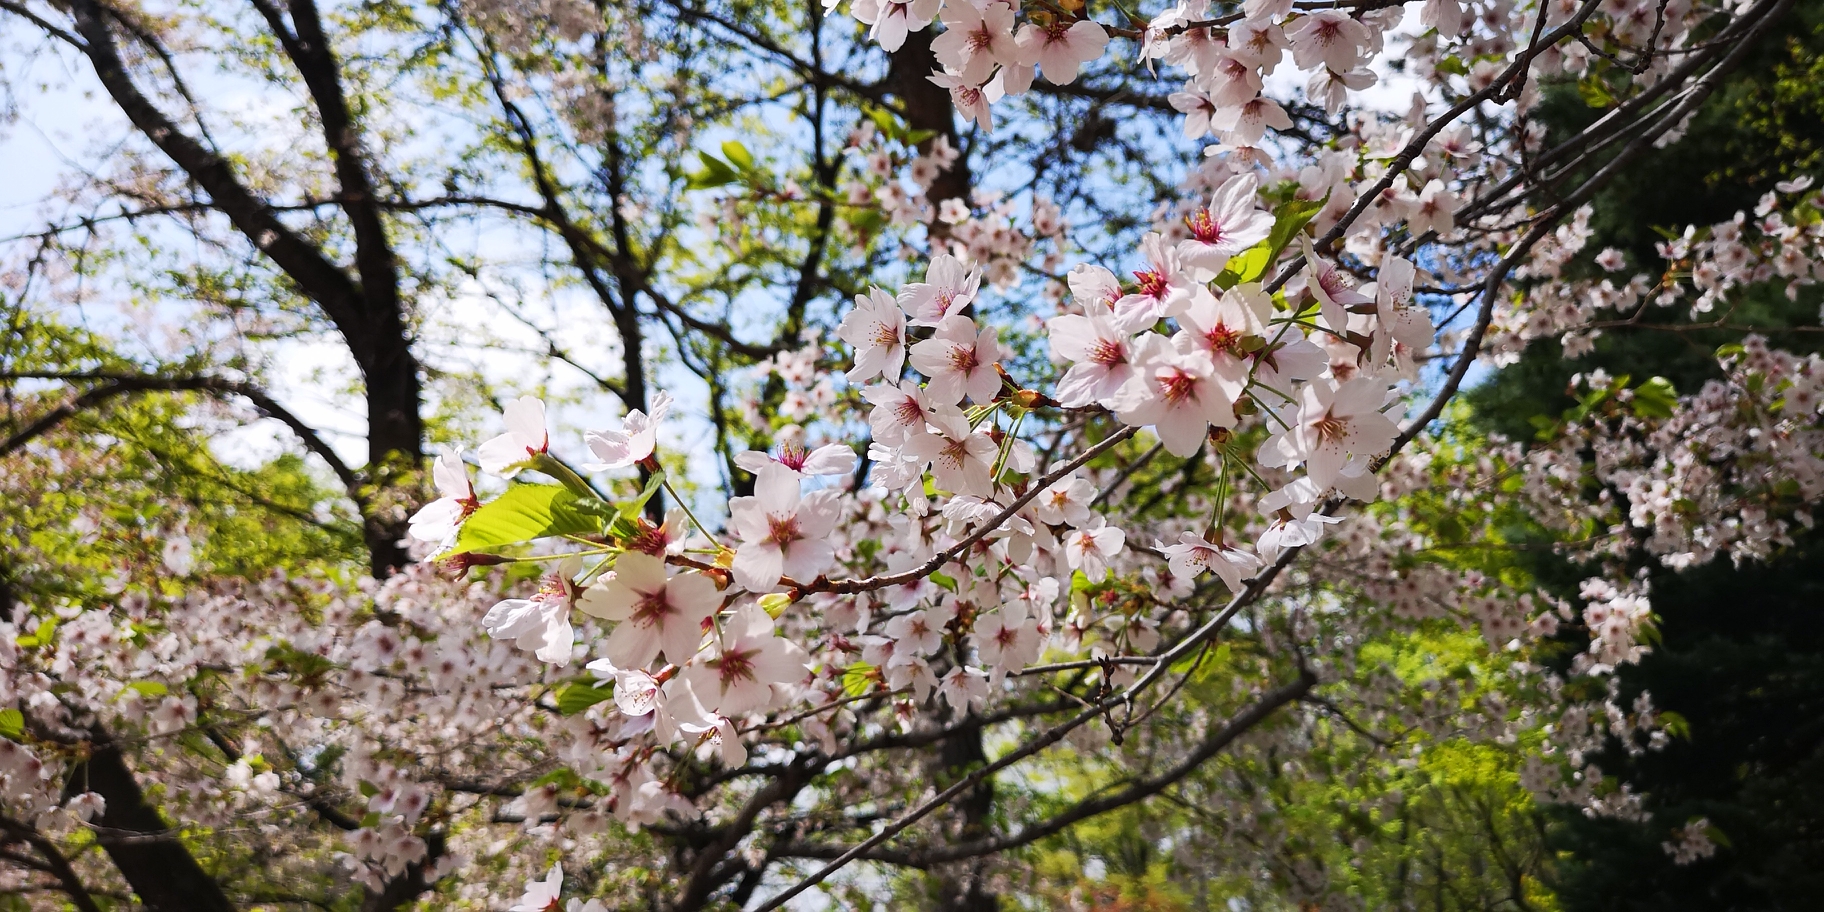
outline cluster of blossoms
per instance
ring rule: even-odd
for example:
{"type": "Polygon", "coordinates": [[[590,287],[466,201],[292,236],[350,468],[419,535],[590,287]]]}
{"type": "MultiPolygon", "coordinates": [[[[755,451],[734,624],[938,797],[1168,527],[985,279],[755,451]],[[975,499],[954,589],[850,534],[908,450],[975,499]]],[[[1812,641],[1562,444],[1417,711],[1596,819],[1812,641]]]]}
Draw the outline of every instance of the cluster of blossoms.
{"type": "MultiPolygon", "coordinates": [[[[794,438],[775,453],[748,452],[736,461],[755,476],[753,494],[728,501],[726,530],[687,529],[681,511],[660,526],[636,517],[576,532],[597,545],[570,554],[532,597],[502,601],[482,621],[491,633],[560,666],[573,660],[575,611],[614,625],[588,669],[613,686],[622,739],[689,740],[737,765],[745,755],[739,733],[776,708],[837,700],[857,671],[914,708],[935,690],[958,711],[978,704],[1052,646],[1101,658],[1142,658],[1160,642],[1157,617],[1081,604],[1065,618],[1055,611],[1059,596],[1132,569],[1136,533],[1111,523],[1098,485],[1076,465],[1044,461],[1021,428],[1055,415],[1105,416],[1127,429],[1099,444],[1105,449],[1144,427],[1175,457],[1211,453],[1225,480],[1274,474],[1280,482],[1258,494],[1253,541],[1230,541],[1221,502],[1206,522],[1147,532],[1169,578],[1161,591],[1185,593],[1208,570],[1234,593],[1268,561],[1318,540],[1335,519],[1318,508],[1331,496],[1370,500],[1378,494],[1373,467],[1398,436],[1399,375],[1434,332],[1425,308],[1414,300],[1414,264],[1388,252],[1376,283],[1357,287],[1304,241],[1306,267],[1297,297],[1267,292],[1259,280],[1316,208],[1294,202],[1276,218],[1261,208],[1257,178],[1242,174],[1220,185],[1187,239],[1147,235],[1133,283],[1092,265],[1071,272],[1073,304],[1047,325],[1053,358],[1065,369],[1050,395],[1021,386],[1002,363],[1009,350],[972,317],[983,273],[950,253],[934,256],[922,282],[860,294],[837,333],[854,351],[846,379],[869,405],[868,491],[853,491],[856,452],[841,442],[807,450],[794,438]],[[807,630],[793,603],[809,599],[828,624],[803,643],[780,636],[778,624],[807,630]],[[884,509],[890,516],[880,532],[857,521],[884,509]],[[839,564],[866,577],[830,579],[839,564]],[[854,547],[865,538],[879,543],[870,557],[854,547]]],[[[505,478],[533,468],[561,480],[586,501],[593,491],[551,453],[541,402],[527,397],[507,407],[506,433],[478,447],[480,467],[505,478]]],[[[473,487],[453,456],[443,458],[436,477],[444,496],[415,516],[414,533],[475,560],[462,530],[495,505],[477,506],[473,487]]],[[[650,414],[631,412],[622,428],[586,434],[590,472],[656,467],[654,447],[670,401],[662,398],[650,414]]]]}
{"type": "Polygon", "coordinates": [[[1627,255],[1608,247],[1587,261],[1582,257],[1590,236],[1587,207],[1554,233],[1519,274],[1536,280],[1522,306],[1502,311],[1490,335],[1490,347],[1513,358],[1532,340],[1558,339],[1567,357],[1577,358],[1589,353],[1606,330],[1625,330],[1645,320],[1688,316],[1692,324],[1729,325],[1746,287],[1777,285],[1789,299],[1796,300],[1801,290],[1824,279],[1824,224],[1814,214],[1824,207],[1824,195],[1813,190],[1810,176],[1779,184],[1759,201],[1753,216],[1739,211],[1732,219],[1709,226],[1689,226],[1678,236],[1655,245],[1664,262],[1658,275],[1638,271],[1630,275],[1627,255]]]}
{"type": "MultiPolygon", "coordinates": [[[[760,366],[787,387],[775,414],[758,394],[745,402],[752,427],[788,418],[771,451],[736,455],[753,488],[701,513],[727,522],[711,529],[685,510],[657,458],[670,398],[582,438],[581,470],[651,478],[638,503],[610,503],[553,450],[542,403],[528,396],[505,409],[506,432],[476,448],[479,468],[513,484],[484,503],[459,452],[440,456],[432,474],[442,496],[412,516],[411,531],[459,569],[544,559],[553,569],[528,592],[437,580],[424,565],[364,591],[280,579],[256,588],[68,611],[20,657],[15,642],[47,617],[0,629],[0,702],[25,707],[33,736],[50,745],[82,723],[177,740],[225,709],[273,719],[260,740],[216,746],[221,769],[172,775],[174,804],[207,826],[254,808],[294,815],[331,790],[362,796],[365,814],[339,844],[354,876],[375,885],[422,864],[433,878],[488,847],[436,848],[453,810],[571,837],[713,812],[686,768],[803,756],[829,760],[885,726],[851,704],[876,700],[902,733],[922,731],[1014,694],[1052,665],[1076,666],[1108,688],[1129,685],[1220,585],[1237,598],[1296,548],[1319,547],[1327,558],[1276,578],[1270,617],[1249,627],[1268,653],[1309,658],[1324,684],[1369,678],[1358,699],[1406,705],[1371,717],[1391,728],[1515,740],[1548,724],[1575,782],[1540,764],[1527,777],[1536,791],[1607,814],[1638,814],[1638,796],[1604,789],[1588,757],[1612,740],[1650,748],[1660,738],[1650,699],[1561,700],[1564,680],[1525,662],[1524,641],[1583,627],[1591,643],[1572,673],[1597,676],[1639,657],[1650,609],[1648,581],[1614,573],[1585,582],[1578,607],[1477,572],[1407,560],[1435,542],[1395,507],[1337,515],[1339,506],[1435,491],[1473,517],[1489,478],[1522,474],[1514,499],[1556,532],[1604,522],[1610,555],[1641,547],[1673,566],[1768,553],[1810,516],[1781,490],[1791,480],[1805,501],[1820,494],[1819,359],[1778,352],[1753,337],[1723,358],[1730,377],[1655,412],[1627,406],[1643,395],[1591,371],[1586,390],[1609,390],[1617,409],[1589,409],[1547,447],[1496,442],[1472,458],[1423,438],[1389,462],[1411,385],[1437,342],[1423,272],[1455,280],[1451,259],[1421,255],[1422,239],[1454,233],[1472,169],[1503,170],[1468,126],[1439,131],[1387,182],[1389,165],[1429,121],[1423,101],[1407,117],[1361,123],[1337,146],[1286,166],[1262,148],[1291,115],[1262,91],[1289,52],[1311,99],[1333,111],[1375,78],[1368,67],[1403,8],[1315,9],[1257,0],[1219,23],[1202,3],[1181,3],[1138,32],[1144,57],[1190,73],[1174,100],[1189,136],[1223,141],[1139,243],[1131,281],[1095,264],[1068,272],[1068,300],[1044,326],[1055,384],[1015,377],[1014,346],[985,318],[986,288],[1011,287],[1041,236],[1062,241],[1063,213],[1044,199],[1031,202],[1032,235],[1016,230],[1007,197],[928,198],[959,153],[940,138],[910,159],[887,152],[867,126],[851,144],[864,164],[845,196],[901,225],[941,222],[921,282],[859,294],[836,330],[852,365],[838,378],[813,333],[760,366]],[[1513,658],[1511,679],[1547,692],[1542,710],[1464,704],[1454,683],[1414,687],[1357,662],[1348,647],[1405,623],[1452,617],[1513,658]],[[1207,469],[1215,484],[1150,482],[1185,508],[1164,517],[1124,503],[1134,475],[1158,452],[1207,469]],[[534,738],[549,748],[527,762],[508,812],[483,806],[463,763],[519,753],[534,738]],[[314,779],[296,744],[339,752],[333,775],[314,779]],[[659,488],[679,507],[661,519],[641,512],[659,488]],[[1624,506],[1586,496],[1590,477],[1627,498],[1624,506]],[[1122,463],[1097,462],[1136,439],[1122,463]]],[[[1010,5],[858,0],[853,11],[889,51],[940,17],[937,82],[984,128],[993,99],[1027,90],[1036,74],[1066,84],[1105,49],[1111,31],[1061,5],[1026,17],[1010,5]]],[[[1493,358],[1668,293],[1677,283],[1566,279],[1589,234],[1583,213],[1537,250],[1520,276],[1534,283],[1517,307],[1496,308],[1493,358]]],[[[1815,277],[1817,225],[1768,209],[1665,247],[1697,286],[1700,314],[1751,282],[1815,277]]],[[[1435,63],[1450,40],[1473,67],[1427,70],[1441,83],[1487,89],[1530,26],[1518,4],[1429,0],[1419,59],[1435,63]]],[[[11,740],[0,740],[0,780],[8,806],[76,821],[103,812],[95,795],[60,796],[56,763],[11,740]]],[[[1651,2],[1603,3],[1611,40],[1681,42],[1695,13],[1681,3],[1656,25],[1651,2]]],[[[1581,72],[1594,64],[1572,42],[1543,50],[1533,68],[1581,72]]],[[[559,868],[527,890],[519,908],[551,909],[564,882],[559,868]]],[[[1576,4],[1551,3],[1547,22],[1567,22],[1576,4]]],[[[182,577],[188,555],[175,546],[165,560],[182,577]]],[[[1497,225],[1484,249],[1514,240],[1497,225]]]]}
{"type": "Polygon", "coordinates": [[[143,739],[162,749],[139,754],[137,772],[190,827],[231,828],[251,851],[268,853],[278,876],[351,878],[376,888],[417,864],[427,880],[436,880],[490,851],[485,831],[461,838],[448,830],[454,819],[488,820],[490,804],[459,792],[474,762],[514,755],[508,747],[541,729],[534,698],[547,666],[475,629],[474,618],[498,597],[488,587],[438,579],[427,564],[378,583],[273,577],[256,583],[200,585],[174,597],[149,594],[129,584],[110,605],[60,607],[0,623],[0,692],[22,709],[19,730],[0,742],[0,799],[10,811],[56,834],[98,817],[107,807],[101,796],[77,790],[60,797],[71,746],[102,730],[116,742],[143,739]],[[310,856],[289,840],[325,807],[360,807],[330,851],[310,856]],[[254,724],[232,739],[201,720],[205,717],[246,719],[254,724]],[[312,867],[338,858],[341,870],[312,867]]]}

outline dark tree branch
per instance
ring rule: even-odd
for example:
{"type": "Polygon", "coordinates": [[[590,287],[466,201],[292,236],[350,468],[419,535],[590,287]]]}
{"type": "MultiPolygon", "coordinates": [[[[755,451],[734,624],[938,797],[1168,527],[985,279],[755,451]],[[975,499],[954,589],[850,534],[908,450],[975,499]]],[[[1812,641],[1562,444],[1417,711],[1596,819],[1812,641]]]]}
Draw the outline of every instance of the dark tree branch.
{"type": "Polygon", "coordinates": [[[368,504],[361,479],[315,430],[254,385],[212,376],[171,377],[103,372],[12,371],[0,374],[0,379],[41,379],[71,382],[94,382],[98,384],[43,415],[0,443],[0,458],[9,455],[77,414],[97,407],[118,396],[146,392],[176,392],[191,391],[240,396],[251,401],[260,412],[285,424],[313,454],[324,460],[342,483],[348,496],[364,511],[368,504]]]}

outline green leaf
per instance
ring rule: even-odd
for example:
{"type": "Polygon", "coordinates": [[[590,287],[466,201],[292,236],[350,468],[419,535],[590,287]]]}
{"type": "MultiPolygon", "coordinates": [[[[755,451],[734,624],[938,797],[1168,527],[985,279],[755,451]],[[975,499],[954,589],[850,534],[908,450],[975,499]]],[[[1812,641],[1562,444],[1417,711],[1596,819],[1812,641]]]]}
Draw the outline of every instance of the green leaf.
{"type": "Polygon", "coordinates": [[[1578,95],[1588,107],[1600,109],[1608,108],[1614,104],[1614,99],[1608,87],[1599,75],[1593,73],[1578,82],[1578,95]]]}
{"type": "Polygon", "coordinates": [[[557,691],[556,702],[558,712],[562,715],[576,715],[599,703],[613,697],[613,687],[600,687],[587,680],[575,680],[562,685],[557,691]]]}
{"type": "Polygon", "coordinates": [[[945,574],[933,572],[929,578],[933,583],[946,590],[953,593],[957,592],[957,583],[955,579],[945,574]]]}
{"type": "Polygon", "coordinates": [[[904,135],[904,130],[890,111],[883,108],[871,108],[866,112],[869,118],[883,134],[889,138],[897,139],[904,135]]]}
{"type": "Polygon", "coordinates": [[[136,692],[144,697],[153,698],[165,696],[169,692],[169,688],[164,683],[153,681],[137,681],[126,685],[122,690],[120,696],[124,696],[129,691],[136,692]]]}
{"type": "Polygon", "coordinates": [[[571,790],[579,788],[583,781],[578,773],[567,767],[559,767],[533,781],[532,786],[557,785],[560,789],[571,790]]]}
{"type": "Polygon", "coordinates": [[[20,636],[16,638],[16,644],[23,647],[49,646],[54,640],[55,632],[59,624],[58,618],[50,618],[40,622],[35,629],[34,633],[20,636]]]}
{"type": "Polygon", "coordinates": [[[1328,195],[1321,199],[1315,200],[1290,199],[1275,210],[1275,222],[1267,239],[1232,258],[1216,280],[1217,286],[1225,290],[1240,284],[1259,281],[1267,270],[1327,203],[1328,195]]]}
{"type": "Polygon", "coordinates": [[[1632,401],[1632,409],[1637,416],[1652,418],[1667,418],[1671,416],[1677,404],[1677,393],[1671,382],[1665,378],[1656,376],[1643,383],[1635,389],[1632,401]]]}
{"type": "Polygon", "coordinates": [[[702,165],[701,170],[686,174],[688,189],[708,189],[727,185],[738,180],[739,176],[733,167],[712,155],[700,151],[698,155],[702,165]]]}
{"type": "Polygon", "coordinates": [[[1441,59],[1435,65],[1434,69],[1438,72],[1456,75],[1467,75],[1469,71],[1468,67],[1460,58],[1452,56],[1441,59]]]}
{"type": "Polygon", "coordinates": [[[459,553],[480,550],[553,536],[599,534],[604,527],[599,504],[557,485],[519,484],[510,488],[498,498],[482,506],[464,521],[453,550],[459,553]]]}
{"type": "Polygon", "coordinates": [[[1691,726],[1687,719],[1678,713],[1670,711],[1663,711],[1656,714],[1658,721],[1669,736],[1688,740],[1691,735],[1691,726]]]}
{"type": "Polygon", "coordinates": [[[633,501],[621,504],[617,511],[619,517],[630,520],[639,515],[644,509],[646,505],[662,486],[665,480],[665,474],[662,470],[654,471],[644,486],[640,495],[633,501]]]}
{"type": "Polygon", "coordinates": [[[1292,199],[1280,206],[1275,212],[1275,223],[1269,235],[1270,260],[1275,260],[1310,222],[1327,205],[1328,193],[1322,198],[1315,200],[1292,199]]]}
{"type": "Polygon", "coordinates": [[[866,694],[874,689],[876,678],[876,667],[866,662],[858,662],[844,669],[842,683],[845,694],[852,697],[858,697],[866,694]]]}
{"type": "Polygon", "coordinates": [[[747,148],[739,141],[732,140],[722,143],[721,150],[728,161],[741,170],[746,171],[754,168],[754,158],[747,148]]]}
{"type": "Polygon", "coordinates": [[[1225,268],[1215,281],[1216,285],[1225,290],[1244,283],[1258,281],[1274,257],[1268,240],[1256,245],[1230,259],[1225,268]]]}
{"type": "Polygon", "coordinates": [[[24,736],[24,717],[20,710],[12,708],[0,710],[0,736],[10,740],[18,741],[24,736]]]}
{"type": "Polygon", "coordinates": [[[362,798],[371,798],[379,792],[378,787],[369,781],[361,780],[358,784],[358,791],[362,798]]]}

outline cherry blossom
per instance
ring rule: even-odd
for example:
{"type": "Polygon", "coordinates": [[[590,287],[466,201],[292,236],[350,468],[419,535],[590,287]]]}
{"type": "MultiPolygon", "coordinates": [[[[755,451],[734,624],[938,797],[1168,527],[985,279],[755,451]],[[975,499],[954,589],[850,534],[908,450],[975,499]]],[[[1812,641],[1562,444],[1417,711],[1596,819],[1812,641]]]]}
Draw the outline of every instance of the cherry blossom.
{"type": "Polygon", "coordinates": [[[737,717],[772,706],[779,695],[774,686],[795,684],[804,676],[808,660],[799,647],[775,635],[773,620],[755,605],[749,604],[739,609],[723,627],[711,658],[693,664],[685,670],[680,680],[687,684],[706,711],[729,717],[737,717]]]}
{"type": "Polygon", "coordinates": [[[1135,377],[1130,334],[1116,329],[1112,312],[1099,300],[1085,304],[1083,315],[1069,314],[1054,318],[1047,322],[1052,350],[1058,356],[1074,363],[1057,384],[1057,399],[1062,406],[1072,408],[1110,399],[1135,377]]]}
{"type": "Polygon", "coordinates": [[[1233,145],[1257,145],[1264,137],[1268,128],[1278,131],[1290,130],[1293,125],[1291,117],[1279,103],[1267,97],[1256,97],[1241,104],[1218,109],[1209,119],[1209,126],[1223,137],[1224,141],[1233,145]]]}
{"type": "Polygon", "coordinates": [[[1045,490],[1034,502],[1035,513],[1041,522],[1054,525],[1059,524],[1081,525],[1088,521],[1097,489],[1093,482],[1079,475],[1072,474],[1058,480],[1045,490]]]}
{"type": "Polygon", "coordinates": [[[1172,339],[1179,351],[1199,351],[1209,356],[1214,376],[1225,397],[1231,402],[1239,399],[1248,383],[1250,373],[1245,346],[1250,338],[1258,338],[1266,334],[1272,303],[1256,284],[1248,283],[1229,289],[1216,298],[1202,298],[1194,302],[1178,320],[1183,328],[1172,339]]]}
{"type": "Polygon", "coordinates": [[[938,690],[948,704],[959,710],[967,710],[981,705],[988,696],[989,690],[986,673],[979,669],[958,664],[942,677],[938,690]]]}
{"type": "MultiPolygon", "coordinates": [[[[927,77],[929,81],[949,91],[951,95],[952,104],[965,120],[975,122],[985,131],[993,131],[992,104],[1006,93],[1003,77],[1007,71],[1004,67],[985,85],[975,83],[963,77],[947,73],[938,73],[927,77]]],[[[946,205],[953,200],[945,200],[946,205]]]]}
{"type": "Polygon", "coordinates": [[[439,498],[423,506],[410,517],[409,534],[422,541],[445,543],[452,541],[463,519],[480,506],[458,449],[440,454],[433,465],[433,478],[439,493],[439,498]]]}
{"type": "Polygon", "coordinates": [[[1370,33],[1367,27],[1341,10],[1316,10],[1298,18],[1285,32],[1296,65],[1304,69],[1322,65],[1337,73],[1345,73],[1355,68],[1362,52],[1370,42],[1370,33]]]}
{"type": "Polygon", "coordinates": [[[549,912],[558,906],[562,888],[563,875],[561,862],[553,865],[545,880],[528,880],[524,893],[515,905],[511,906],[508,912],[549,912]]]}
{"type": "Polygon", "coordinates": [[[1021,27],[1016,39],[1020,54],[1019,63],[1038,67],[1049,81],[1056,84],[1068,84],[1075,80],[1082,64],[1101,56],[1108,42],[1108,33],[1099,25],[1086,19],[1068,23],[1060,19],[1048,25],[1029,23],[1021,27]]]}
{"type": "Polygon", "coordinates": [[[800,581],[812,579],[828,565],[835,551],[827,538],[837,522],[839,510],[836,491],[820,490],[804,496],[801,491],[799,475],[782,466],[765,466],[757,476],[754,495],[729,500],[730,528],[742,541],[731,568],[736,584],[754,592],[772,591],[784,574],[800,581]]]}
{"type": "Polygon", "coordinates": [[[925,389],[935,403],[955,406],[966,394],[973,402],[984,403],[992,400],[1002,385],[996,366],[1003,353],[996,340],[996,328],[987,326],[978,333],[975,322],[959,314],[945,318],[937,327],[932,337],[914,344],[910,356],[912,366],[930,379],[925,389]]]}
{"type": "Polygon", "coordinates": [[[984,83],[998,64],[1014,62],[1020,58],[1020,50],[1014,39],[1015,12],[1011,6],[998,0],[991,0],[979,8],[971,3],[949,3],[940,14],[947,31],[932,41],[932,49],[939,63],[962,80],[977,85],[984,83]]]}
{"type": "Polygon", "coordinates": [[[1152,426],[1169,453],[1188,458],[1202,445],[1209,427],[1232,428],[1237,423],[1232,401],[1222,393],[1226,382],[1217,376],[1215,364],[1207,353],[1195,350],[1180,352],[1160,336],[1146,335],[1137,343],[1138,382],[1125,388],[1114,407],[1123,422],[1133,426],[1152,426]]]}
{"type": "Polygon", "coordinates": [[[576,606],[587,615],[618,622],[602,650],[617,668],[642,669],[661,653],[673,664],[682,664],[694,656],[702,636],[704,623],[721,605],[722,600],[713,580],[695,571],[670,575],[662,559],[631,550],[617,558],[612,575],[586,589],[576,606]]]}
{"type": "Polygon", "coordinates": [[[897,301],[913,326],[937,326],[948,317],[955,315],[973,302],[980,285],[981,269],[967,269],[962,262],[950,254],[940,254],[934,257],[927,269],[925,282],[907,284],[897,297],[897,301]]]}
{"type": "Polygon", "coordinates": [[[1301,389],[1299,415],[1294,429],[1297,451],[1311,480],[1322,489],[1339,481],[1349,457],[1372,457],[1384,451],[1398,435],[1398,428],[1382,411],[1386,401],[1386,385],[1378,379],[1362,377],[1337,385],[1315,380],[1301,389]]]}
{"type": "Polygon", "coordinates": [[[892,295],[877,288],[871,288],[867,294],[855,296],[855,308],[845,316],[836,334],[855,348],[855,363],[845,374],[851,381],[866,382],[878,376],[892,381],[898,378],[906,358],[905,317],[892,295]]]}
{"type": "Polygon", "coordinates": [[[851,5],[851,10],[856,19],[871,26],[869,35],[889,52],[898,50],[904,43],[909,32],[922,30],[930,24],[942,5],[942,0],[856,0],[851,5]]]}
{"type": "Polygon", "coordinates": [[[780,447],[776,457],[757,451],[746,451],[736,455],[735,462],[741,468],[758,475],[768,466],[780,466],[798,476],[822,476],[845,475],[855,470],[856,460],[854,450],[846,444],[832,443],[808,450],[789,444],[780,447]]]}
{"type": "Polygon", "coordinates": [[[923,386],[908,379],[896,385],[880,384],[863,389],[863,398],[874,406],[868,419],[876,442],[894,446],[902,445],[925,435],[932,416],[940,411],[941,407],[933,402],[923,386]]]}
{"type": "Polygon", "coordinates": [[[1208,288],[1183,270],[1177,249],[1168,246],[1163,236],[1157,233],[1148,233],[1142,240],[1142,249],[1150,264],[1149,268],[1135,273],[1139,283],[1135,291],[1121,297],[1113,306],[1114,325],[1125,332],[1138,332],[1151,327],[1162,319],[1182,314],[1193,300],[1210,296],[1208,288]]]}
{"type": "Polygon", "coordinates": [[[906,446],[907,452],[931,464],[934,480],[940,488],[959,494],[987,497],[991,495],[994,483],[991,471],[999,449],[990,437],[971,428],[966,419],[958,415],[941,415],[930,418],[931,432],[911,441],[906,446]]]}
{"type": "Polygon", "coordinates": [[[1093,515],[1085,525],[1069,532],[1064,538],[1066,557],[1071,568],[1081,572],[1092,582],[1100,582],[1108,577],[1109,562],[1121,552],[1125,544],[1126,534],[1121,528],[1108,525],[1101,515],[1093,515]]]}
{"type": "Polygon", "coordinates": [[[1261,561],[1254,555],[1242,550],[1213,544],[1194,532],[1186,531],[1180,537],[1178,543],[1161,547],[1162,552],[1167,555],[1172,574],[1180,579],[1193,579],[1206,570],[1214,571],[1224,582],[1231,592],[1239,592],[1244,581],[1260,569],[1261,561]]]}
{"type": "Polygon", "coordinates": [[[1336,332],[1345,332],[1348,327],[1348,308],[1373,303],[1373,299],[1355,290],[1352,280],[1333,263],[1318,256],[1308,237],[1300,237],[1305,263],[1306,286],[1318,300],[1325,323],[1336,332]]]}
{"type": "Polygon", "coordinates": [[[650,414],[637,409],[629,411],[620,430],[589,431],[585,436],[585,445],[597,461],[583,465],[588,471],[603,471],[628,467],[649,458],[655,449],[658,425],[669,412],[673,400],[668,393],[660,392],[654,398],[650,414]]]}
{"type": "Polygon", "coordinates": [[[484,471],[510,478],[532,460],[547,451],[549,442],[546,430],[545,404],[535,396],[523,396],[508,403],[503,413],[508,432],[490,439],[479,446],[477,452],[479,464],[484,471]]]}
{"type": "Polygon", "coordinates": [[[1216,278],[1230,258],[1266,239],[1273,225],[1273,217],[1257,208],[1258,179],[1250,173],[1227,180],[1214,194],[1209,206],[1188,216],[1185,221],[1192,237],[1177,244],[1177,256],[1184,269],[1199,282],[1207,282],[1216,278]]]}
{"type": "Polygon", "coordinates": [[[547,577],[538,592],[529,598],[513,598],[502,600],[487,612],[480,622],[492,638],[513,640],[520,649],[531,651],[542,661],[563,666],[570,661],[574,642],[574,632],[570,623],[570,611],[576,588],[570,578],[575,572],[578,564],[568,560],[556,573],[547,577]]]}

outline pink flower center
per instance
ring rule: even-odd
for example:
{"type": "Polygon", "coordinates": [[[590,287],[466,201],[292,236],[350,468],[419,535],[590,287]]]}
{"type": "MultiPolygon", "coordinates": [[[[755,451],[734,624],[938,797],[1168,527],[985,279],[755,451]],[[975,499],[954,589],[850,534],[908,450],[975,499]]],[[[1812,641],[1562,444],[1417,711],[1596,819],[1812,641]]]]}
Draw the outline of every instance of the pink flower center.
{"type": "Polygon", "coordinates": [[[1161,394],[1168,404],[1175,406],[1195,398],[1198,378],[1177,368],[1169,368],[1161,373],[1158,379],[1161,394]]]}
{"type": "Polygon", "coordinates": [[[913,398],[908,396],[895,405],[893,411],[894,417],[902,424],[918,427],[922,427],[926,416],[918,402],[913,398]]]}
{"type": "Polygon", "coordinates": [[[1225,233],[1222,225],[1216,221],[1206,207],[1185,218],[1185,223],[1194,238],[1204,244],[1215,245],[1222,241],[1225,233]]]}
{"type": "Polygon", "coordinates": [[[782,548],[802,538],[798,520],[795,514],[782,516],[768,514],[769,535],[767,540],[782,548]]]}
{"type": "Polygon", "coordinates": [[[778,460],[782,465],[801,472],[809,455],[809,451],[787,443],[780,449],[778,460]]]}
{"type": "Polygon", "coordinates": [[[1213,351],[1238,354],[1239,343],[1242,337],[1241,332],[1219,322],[1205,333],[1206,338],[1213,351]]]}
{"type": "Polygon", "coordinates": [[[1168,280],[1164,273],[1159,271],[1136,271],[1134,275],[1138,281],[1138,293],[1144,296],[1156,298],[1163,298],[1167,292],[1168,280]]]}
{"type": "Polygon", "coordinates": [[[662,588],[656,591],[641,593],[633,612],[631,620],[642,626],[660,626],[667,617],[678,613],[668,600],[666,590],[662,588]]]}
{"type": "Polygon", "coordinates": [[[951,369],[966,374],[974,372],[980,365],[980,361],[974,346],[956,346],[951,349],[949,358],[951,369]]]}
{"type": "Polygon", "coordinates": [[[977,53],[989,50],[993,44],[995,35],[987,22],[983,21],[976,29],[969,34],[968,47],[972,52],[977,53]]]}
{"type": "Polygon", "coordinates": [[[1315,432],[1320,443],[1327,445],[1341,442],[1347,434],[1348,428],[1348,419],[1337,416],[1328,410],[1324,415],[1312,423],[1312,427],[1315,432]]]}
{"type": "Polygon", "coordinates": [[[720,681],[724,689],[743,680],[755,680],[753,658],[758,650],[749,650],[731,649],[723,654],[714,664],[717,669],[720,681]]]}
{"type": "Polygon", "coordinates": [[[1348,281],[1334,265],[1329,265],[1318,274],[1319,284],[1327,295],[1333,298],[1352,287],[1348,281]]]}
{"type": "Polygon", "coordinates": [[[1088,360],[1105,368],[1111,368],[1115,366],[1127,363],[1126,353],[1123,346],[1119,342],[1109,339],[1097,339],[1090,349],[1088,360]]]}
{"type": "Polygon", "coordinates": [[[561,602],[566,600],[568,596],[568,589],[564,580],[558,576],[550,576],[543,581],[539,590],[531,600],[536,602],[547,603],[561,602]]]}
{"type": "Polygon", "coordinates": [[[655,526],[642,517],[636,520],[637,533],[626,541],[626,548],[655,556],[663,555],[670,542],[670,538],[661,527],[655,526]]]}
{"type": "Polygon", "coordinates": [[[898,327],[888,323],[877,323],[872,341],[874,345],[887,348],[891,348],[901,344],[901,332],[898,327]]]}
{"type": "Polygon", "coordinates": [[[940,459],[947,464],[954,467],[961,467],[968,454],[967,440],[962,439],[948,439],[940,455],[940,459]]]}

